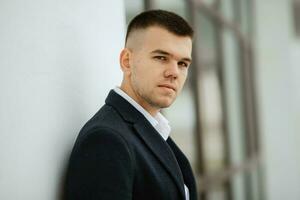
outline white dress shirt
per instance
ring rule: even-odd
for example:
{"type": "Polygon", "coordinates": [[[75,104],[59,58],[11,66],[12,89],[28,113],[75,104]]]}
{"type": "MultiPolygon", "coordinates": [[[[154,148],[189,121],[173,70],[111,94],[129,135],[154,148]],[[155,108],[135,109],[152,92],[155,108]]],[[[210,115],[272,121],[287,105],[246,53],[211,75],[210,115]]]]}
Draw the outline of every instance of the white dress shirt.
{"type": "MultiPolygon", "coordinates": [[[[157,131],[164,140],[166,141],[169,136],[171,131],[171,126],[170,128],[169,122],[160,112],[155,116],[154,117],[149,113],[140,105],[133,99],[118,87],[115,87],[114,90],[115,92],[125,99],[140,112],[145,116],[145,117],[157,131]]],[[[184,184],[184,185],[186,200],[189,200],[189,191],[188,187],[184,184]]]]}

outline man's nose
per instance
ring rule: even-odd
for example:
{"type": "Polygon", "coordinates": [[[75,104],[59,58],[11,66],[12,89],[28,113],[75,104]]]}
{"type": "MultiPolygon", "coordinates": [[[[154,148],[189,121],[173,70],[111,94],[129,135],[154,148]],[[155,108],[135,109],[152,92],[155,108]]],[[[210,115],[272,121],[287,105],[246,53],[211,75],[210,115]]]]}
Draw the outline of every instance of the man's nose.
{"type": "Polygon", "coordinates": [[[179,73],[179,70],[177,61],[171,61],[173,62],[169,62],[166,67],[165,72],[165,76],[168,77],[177,78],[179,73]]]}

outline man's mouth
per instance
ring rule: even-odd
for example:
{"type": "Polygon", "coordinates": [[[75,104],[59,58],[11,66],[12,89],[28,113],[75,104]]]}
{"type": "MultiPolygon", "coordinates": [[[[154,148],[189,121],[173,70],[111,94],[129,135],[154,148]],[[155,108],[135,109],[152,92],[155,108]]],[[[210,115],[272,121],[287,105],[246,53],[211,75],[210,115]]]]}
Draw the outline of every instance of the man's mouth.
{"type": "Polygon", "coordinates": [[[171,89],[174,91],[176,91],[176,88],[173,86],[169,84],[162,84],[157,86],[160,87],[171,89]]]}

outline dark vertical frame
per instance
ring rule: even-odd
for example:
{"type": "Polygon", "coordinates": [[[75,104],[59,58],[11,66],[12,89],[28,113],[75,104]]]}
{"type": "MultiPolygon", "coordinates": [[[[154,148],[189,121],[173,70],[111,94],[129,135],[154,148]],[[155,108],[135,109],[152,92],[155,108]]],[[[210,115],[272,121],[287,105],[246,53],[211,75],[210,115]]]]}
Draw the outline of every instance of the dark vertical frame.
{"type": "MultiPolygon", "coordinates": [[[[252,115],[252,104],[251,88],[249,88],[250,84],[249,79],[250,78],[249,69],[250,66],[248,60],[248,44],[243,37],[240,37],[238,41],[238,45],[237,47],[239,51],[238,59],[239,67],[239,81],[241,84],[240,92],[241,96],[240,96],[242,103],[242,108],[241,106],[242,113],[244,113],[242,121],[243,121],[244,133],[245,133],[243,142],[245,147],[244,152],[243,152],[245,160],[251,159],[253,155],[253,145],[254,145],[252,115]]],[[[244,183],[245,197],[246,200],[253,200],[253,185],[251,182],[251,171],[246,171],[243,175],[244,179],[244,183]]],[[[238,0],[232,0],[234,7],[234,22],[236,26],[241,27],[243,22],[242,18],[245,16],[241,13],[241,9],[242,3],[238,0]]],[[[241,36],[243,36],[241,29],[240,30],[241,36]]]]}
{"type": "Polygon", "coordinates": [[[147,10],[153,9],[157,6],[155,6],[156,4],[155,0],[144,0],[144,9],[147,10]]]}
{"type": "Polygon", "coordinates": [[[291,10],[292,10],[294,24],[292,25],[294,25],[294,29],[295,35],[296,37],[300,37],[300,1],[298,0],[292,0],[291,10]]]}
{"type": "MultiPolygon", "coordinates": [[[[217,62],[218,70],[219,84],[220,82],[221,97],[222,111],[223,109],[222,115],[223,123],[222,121],[224,135],[225,151],[225,158],[226,166],[230,166],[230,148],[229,150],[230,144],[229,135],[228,118],[225,116],[228,116],[227,103],[227,90],[225,82],[224,61],[224,48],[222,38],[222,34],[224,30],[223,24],[218,21],[217,24],[217,36],[216,40],[217,40],[216,44],[218,45],[217,47],[218,53],[217,51],[218,58],[217,62]]],[[[227,200],[233,200],[232,189],[231,183],[230,179],[226,179],[228,180],[225,180],[225,186],[227,190],[227,200]]],[[[220,0],[216,1],[215,0],[215,5],[214,5],[216,9],[220,9],[220,0]]]]}
{"type": "Polygon", "coordinates": [[[254,132],[254,139],[255,145],[254,147],[255,151],[254,151],[256,158],[258,162],[257,171],[258,181],[257,185],[258,187],[259,199],[262,200],[266,199],[264,173],[262,166],[261,146],[260,139],[260,131],[259,133],[260,128],[258,110],[258,106],[256,94],[257,94],[256,89],[256,82],[255,61],[255,57],[254,53],[255,45],[254,41],[255,39],[255,26],[256,28],[255,20],[256,22],[255,15],[256,12],[255,7],[255,0],[248,0],[248,6],[250,10],[249,13],[250,16],[248,17],[249,21],[248,21],[250,28],[249,26],[250,31],[249,38],[249,40],[250,38],[248,52],[249,50],[249,62],[250,68],[249,66],[250,72],[249,70],[250,78],[250,83],[252,95],[251,94],[252,100],[252,112],[254,132]]]}

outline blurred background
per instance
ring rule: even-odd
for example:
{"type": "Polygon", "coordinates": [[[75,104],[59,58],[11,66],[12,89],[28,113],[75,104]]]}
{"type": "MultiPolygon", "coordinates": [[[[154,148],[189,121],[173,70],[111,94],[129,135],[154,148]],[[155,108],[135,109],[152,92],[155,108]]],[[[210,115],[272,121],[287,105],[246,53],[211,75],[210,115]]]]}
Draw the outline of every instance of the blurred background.
{"type": "Polygon", "coordinates": [[[124,45],[126,26],[136,14],[149,9],[163,9],[175,12],[188,20],[195,30],[193,53],[193,63],[190,69],[189,78],[182,93],[171,108],[163,110],[172,127],[171,135],[190,160],[197,180],[200,200],[300,200],[300,89],[300,0],[113,0],[109,1],[95,0],[86,1],[80,0],[67,1],[47,0],[41,1],[35,0],[0,0],[0,184],[0,200],[48,200],[59,199],[66,165],[72,146],[81,127],[102,105],[109,90],[120,84],[122,76],[118,61],[119,53],[124,45]]]}

